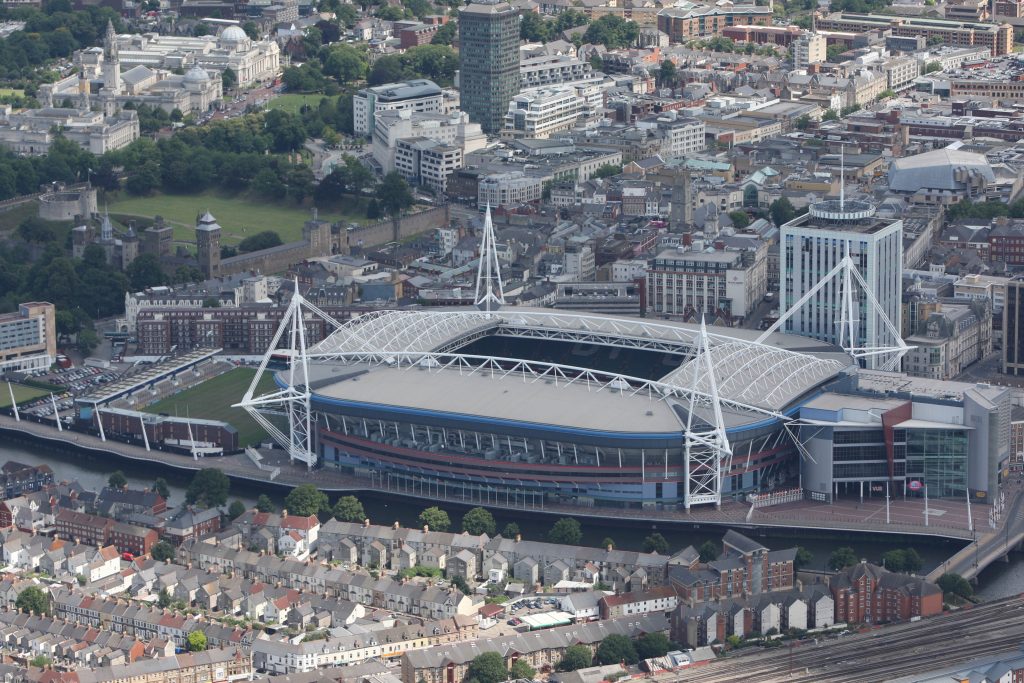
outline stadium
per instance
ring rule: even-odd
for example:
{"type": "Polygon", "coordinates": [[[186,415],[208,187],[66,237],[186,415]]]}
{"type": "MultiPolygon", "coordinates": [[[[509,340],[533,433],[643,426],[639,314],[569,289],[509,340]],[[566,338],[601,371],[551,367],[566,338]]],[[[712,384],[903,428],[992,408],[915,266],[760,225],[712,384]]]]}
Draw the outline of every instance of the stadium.
{"type": "Polygon", "coordinates": [[[251,390],[242,403],[298,460],[362,477],[375,488],[428,498],[535,508],[556,504],[626,508],[683,509],[798,480],[799,454],[788,425],[798,406],[854,364],[843,350],[805,337],[775,333],[758,343],[757,332],[727,328],[727,335],[698,325],[527,308],[381,311],[351,319],[318,344],[305,348],[300,320],[322,314],[296,294],[293,317],[285,319],[259,373],[271,371],[280,390],[260,397],[251,390]],[[276,371],[273,356],[286,363],[276,371]]]}

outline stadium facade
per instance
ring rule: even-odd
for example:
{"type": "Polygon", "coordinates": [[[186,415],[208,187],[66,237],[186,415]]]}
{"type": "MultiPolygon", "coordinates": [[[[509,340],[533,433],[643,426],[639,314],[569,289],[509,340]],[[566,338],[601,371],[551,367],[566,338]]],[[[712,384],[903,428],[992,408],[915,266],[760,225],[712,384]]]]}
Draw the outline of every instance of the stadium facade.
{"type": "Polygon", "coordinates": [[[798,405],[854,364],[842,350],[808,338],[776,333],[763,342],[753,341],[756,334],[732,329],[729,335],[708,332],[703,326],[512,307],[500,310],[405,310],[376,312],[348,321],[329,337],[305,350],[304,360],[276,373],[280,397],[296,394],[283,411],[291,419],[290,434],[278,433],[291,446],[293,457],[363,477],[378,487],[421,496],[528,507],[558,504],[628,508],[682,509],[721,501],[722,497],[773,487],[799,479],[799,458],[790,423],[798,405]]]}

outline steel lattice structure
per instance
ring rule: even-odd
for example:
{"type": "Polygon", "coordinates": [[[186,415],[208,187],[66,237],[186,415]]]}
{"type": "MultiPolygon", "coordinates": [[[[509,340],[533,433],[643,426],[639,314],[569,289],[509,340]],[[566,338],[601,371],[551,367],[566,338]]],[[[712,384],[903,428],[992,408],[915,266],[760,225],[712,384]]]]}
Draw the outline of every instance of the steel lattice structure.
{"type": "Polygon", "coordinates": [[[726,415],[790,421],[781,409],[789,401],[838,373],[845,365],[763,343],[709,332],[703,324],[697,329],[604,316],[510,309],[485,311],[472,309],[383,311],[367,313],[340,325],[296,293],[248,392],[240,403],[296,459],[310,466],[316,461],[313,406],[309,383],[310,363],[358,364],[457,373],[464,376],[484,374],[494,378],[553,384],[554,388],[585,385],[592,392],[611,392],[669,402],[676,407],[684,435],[685,505],[720,504],[723,474],[729,471],[733,454],[726,431],[726,415]],[[662,351],[681,355],[685,363],[659,381],[557,363],[460,353],[458,348],[486,333],[662,351]],[[287,360],[287,370],[280,376],[284,387],[261,397],[254,394],[272,356],[287,360]],[[302,320],[309,314],[323,318],[337,329],[320,343],[307,348],[302,320]],[[288,417],[287,435],[270,421],[272,414],[288,417]]]}

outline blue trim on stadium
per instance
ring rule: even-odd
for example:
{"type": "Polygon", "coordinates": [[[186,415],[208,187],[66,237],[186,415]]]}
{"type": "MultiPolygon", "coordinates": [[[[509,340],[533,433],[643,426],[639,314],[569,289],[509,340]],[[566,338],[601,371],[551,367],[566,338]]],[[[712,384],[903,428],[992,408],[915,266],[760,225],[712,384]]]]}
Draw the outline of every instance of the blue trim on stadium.
{"type": "Polygon", "coordinates": [[[462,420],[481,424],[521,429],[525,428],[548,432],[565,433],[617,441],[658,440],[683,439],[683,431],[663,433],[635,433],[627,434],[583,429],[485,417],[435,410],[426,410],[388,406],[381,404],[350,401],[328,398],[315,394],[311,401],[342,408],[351,408],[425,418],[462,420]]]}

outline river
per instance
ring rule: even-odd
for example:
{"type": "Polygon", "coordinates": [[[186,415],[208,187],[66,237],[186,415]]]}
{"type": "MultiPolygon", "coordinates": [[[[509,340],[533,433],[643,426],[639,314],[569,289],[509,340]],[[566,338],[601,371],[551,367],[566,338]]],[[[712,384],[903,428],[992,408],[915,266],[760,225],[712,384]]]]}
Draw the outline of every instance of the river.
{"type": "MultiPolygon", "coordinates": [[[[171,494],[169,504],[175,506],[184,504],[184,492],[191,475],[165,468],[155,471],[140,462],[116,459],[106,462],[100,457],[83,455],[76,452],[58,452],[11,444],[0,444],[0,464],[12,459],[26,464],[49,464],[58,480],[78,481],[84,488],[97,491],[104,486],[111,471],[122,470],[132,488],[149,487],[160,475],[168,481],[171,494]]],[[[877,562],[884,551],[912,545],[922,557],[925,571],[932,569],[962,546],[959,542],[914,539],[910,542],[865,534],[837,535],[824,532],[811,534],[771,530],[756,537],[769,548],[782,548],[800,544],[812,553],[813,560],[809,568],[822,570],[832,550],[840,546],[851,546],[859,556],[877,562]]],[[[995,563],[981,574],[979,593],[988,600],[1024,592],[1024,554],[1015,553],[1011,563],[995,563]]],[[[413,524],[425,504],[419,501],[365,492],[359,496],[370,519],[375,523],[390,525],[397,521],[405,525],[413,524]]],[[[597,546],[608,536],[622,549],[639,549],[643,539],[652,529],[638,528],[634,521],[610,519],[601,524],[583,523],[584,543],[597,546]]],[[[670,526],[660,522],[657,530],[665,536],[673,551],[686,545],[698,547],[706,540],[720,542],[722,531],[717,528],[694,529],[680,525],[670,526]]],[[[525,538],[541,539],[551,524],[552,518],[494,511],[499,530],[508,522],[517,522],[525,538]]],[[[283,501],[284,491],[277,487],[253,485],[241,487],[233,482],[231,497],[252,506],[260,493],[266,493],[280,505],[283,501]]],[[[458,510],[451,509],[453,527],[459,526],[458,510]]]]}

